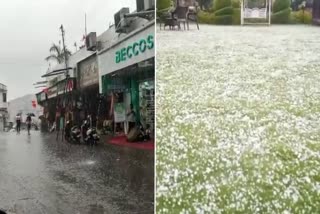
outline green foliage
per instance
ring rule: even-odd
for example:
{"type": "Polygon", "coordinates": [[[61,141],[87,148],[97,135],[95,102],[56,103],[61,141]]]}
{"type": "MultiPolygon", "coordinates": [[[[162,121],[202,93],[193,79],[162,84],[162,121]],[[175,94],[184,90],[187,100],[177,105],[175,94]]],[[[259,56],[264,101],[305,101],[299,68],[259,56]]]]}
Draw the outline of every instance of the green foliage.
{"type": "Polygon", "coordinates": [[[241,23],[241,9],[235,8],[234,10],[233,8],[232,23],[234,25],[240,25],[241,23]]]}
{"type": "Polygon", "coordinates": [[[198,19],[200,23],[208,24],[227,25],[232,25],[230,24],[239,25],[240,23],[240,0],[215,0],[214,3],[214,7],[210,10],[208,12],[200,11],[198,14],[198,19]]]}
{"type": "Polygon", "coordinates": [[[289,8],[290,8],[291,3],[290,0],[275,0],[274,5],[273,3],[273,7],[272,9],[273,13],[277,13],[281,11],[286,10],[289,8]]]}
{"type": "Polygon", "coordinates": [[[215,16],[214,20],[214,24],[221,25],[231,25],[233,20],[233,19],[232,15],[224,15],[222,16],[215,16]]]}
{"type": "Polygon", "coordinates": [[[214,11],[217,11],[221,9],[226,7],[230,7],[232,6],[231,1],[232,0],[214,0],[214,7],[213,5],[214,11]]]}
{"type": "Polygon", "coordinates": [[[291,12],[291,22],[295,24],[312,24],[312,13],[308,11],[305,10],[304,12],[301,10],[297,11],[291,12]]]}
{"type": "Polygon", "coordinates": [[[212,13],[201,11],[199,11],[198,14],[198,19],[199,23],[208,24],[214,24],[214,21],[215,15],[212,13]]]}
{"type": "Polygon", "coordinates": [[[61,63],[65,61],[65,58],[67,58],[71,56],[72,54],[70,50],[66,47],[64,51],[64,49],[60,47],[60,44],[58,45],[54,43],[53,43],[49,50],[50,51],[50,55],[45,58],[46,62],[47,61],[53,60],[59,63],[61,63]]]}
{"type": "Polygon", "coordinates": [[[241,6],[241,0],[232,0],[232,7],[235,8],[240,8],[241,6]]]}
{"type": "Polygon", "coordinates": [[[291,8],[288,8],[279,12],[275,13],[272,14],[271,19],[272,24],[286,24],[290,23],[290,18],[291,8]]]}
{"type": "Polygon", "coordinates": [[[221,9],[220,9],[216,11],[215,11],[214,15],[215,13],[215,16],[220,16],[233,14],[233,8],[231,7],[226,7],[221,9]]]}
{"type": "Polygon", "coordinates": [[[291,7],[290,8],[291,3],[290,0],[275,0],[274,4],[273,5],[273,10],[272,8],[273,13],[271,19],[272,23],[275,24],[286,24],[290,23],[290,19],[291,7]]]}
{"type": "Polygon", "coordinates": [[[171,0],[157,0],[156,4],[157,2],[157,10],[161,10],[167,8],[171,6],[171,0]]]}

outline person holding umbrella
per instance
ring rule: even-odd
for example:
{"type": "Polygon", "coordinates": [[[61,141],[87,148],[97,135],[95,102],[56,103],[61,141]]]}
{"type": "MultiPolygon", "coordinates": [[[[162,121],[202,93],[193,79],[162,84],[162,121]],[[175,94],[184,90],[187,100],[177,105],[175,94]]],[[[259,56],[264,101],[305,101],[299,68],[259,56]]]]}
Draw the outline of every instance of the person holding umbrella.
{"type": "Polygon", "coordinates": [[[31,114],[28,114],[27,118],[26,119],[27,129],[28,131],[28,135],[30,135],[31,123],[32,121],[31,114]]]}
{"type": "Polygon", "coordinates": [[[21,125],[21,118],[22,120],[21,115],[19,112],[16,116],[16,130],[18,134],[20,133],[21,125]]]}

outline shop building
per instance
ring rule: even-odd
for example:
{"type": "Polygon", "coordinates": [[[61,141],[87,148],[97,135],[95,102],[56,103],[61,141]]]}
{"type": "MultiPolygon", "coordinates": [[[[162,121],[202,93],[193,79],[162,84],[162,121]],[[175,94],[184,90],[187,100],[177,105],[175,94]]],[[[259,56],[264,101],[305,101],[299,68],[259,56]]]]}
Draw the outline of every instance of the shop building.
{"type": "MultiPolygon", "coordinates": [[[[110,109],[115,123],[126,124],[127,120],[126,112],[132,104],[136,115],[135,122],[140,122],[145,127],[150,127],[154,135],[154,120],[155,116],[154,109],[155,104],[154,99],[155,89],[154,85],[155,69],[155,63],[154,59],[155,53],[155,24],[154,17],[150,18],[137,16],[137,17],[121,20],[127,24],[119,28],[114,27],[119,25],[115,17],[116,25],[100,36],[98,40],[99,47],[97,51],[99,70],[100,92],[111,98],[111,104],[110,109]]],[[[117,13],[129,13],[123,9],[117,13]]],[[[124,130],[127,134],[127,129],[124,130]]]]}
{"type": "Polygon", "coordinates": [[[7,86],[3,84],[0,83],[0,132],[3,131],[4,131],[8,117],[8,111],[7,94],[7,86]]]}
{"type": "Polygon", "coordinates": [[[92,115],[93,126],[96,126],[96,121],[97,117],[101,115],[100,109],[101,107],[99,102],[100,98],[99,89],[99,71],[96,52],[90,56],[77,63],[77,78],[78,82],[77,99],[78,108],[80,111],[77,117],[80,121],[84,119],[87,115],[92,115]]]}
{"type": "Polygon", "coordinates": [[[95,53],[91,51],[87,51],[84,47],[69,57],[67,69],[65,63],[57,64],[51,71],[41,77],[46,78],[47,82],[47,87],[43,91],[36,94],[38,103],[45,108],[43,113],[45,121],[51,125],[60,117],[64,117],[68,120],[71,120],[79,122],[80,118],[79,117],[80,111],[78,103],[79,93],[77,89],[79,85],[78,80],[78,72],[77,67],[79,62],[89,57],[95,53]],[[66,78],[66,69],[70,77],[66,78]]]}

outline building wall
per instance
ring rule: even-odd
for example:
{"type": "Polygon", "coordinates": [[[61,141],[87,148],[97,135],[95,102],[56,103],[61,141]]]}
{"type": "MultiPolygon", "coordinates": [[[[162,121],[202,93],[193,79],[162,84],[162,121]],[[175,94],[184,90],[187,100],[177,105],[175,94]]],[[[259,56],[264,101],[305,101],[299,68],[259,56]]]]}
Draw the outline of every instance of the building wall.
{"type": "Polygon", "coordinates": [[[6,93],[7,95],[7,87],[4,85],[0,83],[0,132],[4,130],[4,126],[7,124],[5,124],[8,117],[8,104],[7,102],[3,102],[3,94],[6,93]]]}
{"type": "Polygon", "coordinates": [[[154,35],[155,31],[154,26],[154,21],[146,21],[148,20],[138,18],[133,24],[132,29],[135,27],[135,30],[128,34],[120,34],[118,37],[113,35],[117,35],[114,30],[114,28],[109,29],[110,32],[106,32],[99,37],[100,42],[104,40],[102,48],[98,52],[99,79],[100,93],[102,93],[102,76],[109,74],[113,72],[145,60],[154,57],[155,53],[154,47],[155,43],[154,35]],[[124,48],[127,48],[135,43],[139,43],[142,39],[147,40],[150,35],[152,36],[152,41],[153,43],[152,48],[149,48],[151,44],[147,44],[148,46],[145,51],[133,56],[133,55],[120,62],[116,62],[117,53],[124,48]],[[107,40],[109,37],[109,41],[107,40]]]}
{"type": "MultiPolygon", "coordinates": [[[[69,70],[69,73],[70,77],[76,77],[76,73],[77,73],[74,69],[76,69],[77,65],[77,63],[81,61],[94,54],[96,52],[91,51],[87,51],[86,48],[82,48],[70,56],[68,62],[68,67],[72,67],[73,69],[73,70],[69,70]]],[[[50,85],[50,80],[57,78],[57,81],[60,81],[64,79],[65,78],[65,74],[60,74],[60,75],[48,77],[46,79],[48,82],[48,87],[51,87],[52,85],[51,83],[50,85]]],[[[58,64],[52,67],[51,71],[57,70],[59,69],[63,69],[66,67],[65,63],[60,63],[62,64],[58,64]]]]}

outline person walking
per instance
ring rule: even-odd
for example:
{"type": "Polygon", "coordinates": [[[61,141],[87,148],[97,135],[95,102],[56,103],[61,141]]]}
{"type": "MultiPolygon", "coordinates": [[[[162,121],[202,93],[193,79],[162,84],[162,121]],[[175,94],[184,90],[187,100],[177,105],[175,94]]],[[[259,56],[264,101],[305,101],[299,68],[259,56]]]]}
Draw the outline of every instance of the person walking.
{"type": "Polygon", "coordinates": [[[30,115],[29,113],[26,119],[26,121],[27,127],[28,135],[30,135],[31,124],[32,120],[30,115]]]}
{"type": "Polygon", "coordinates": [[[21,125],[21,114],[18,113],[16,116],[16,130],[18,134],[20,133],[21,125]]]}

